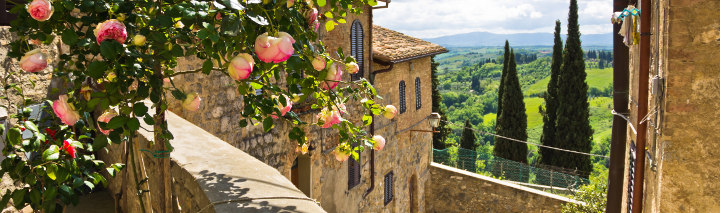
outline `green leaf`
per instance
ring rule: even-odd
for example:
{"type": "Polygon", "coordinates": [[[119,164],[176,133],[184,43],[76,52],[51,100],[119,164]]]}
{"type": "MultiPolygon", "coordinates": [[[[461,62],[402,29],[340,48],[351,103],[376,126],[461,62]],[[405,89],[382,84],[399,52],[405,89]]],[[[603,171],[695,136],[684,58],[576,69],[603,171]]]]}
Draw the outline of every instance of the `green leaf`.
{"type": "Polygon", "coordinates": [[[148,109],[148,107],[142,102],[137,102],[133,107],[133,112],[135,115],[136,116],[143,116],[147,113],[148,109]]]}
{"type": "Polygon", "coordinates": [[[26,194],[28,189],[24,188],[23,189],[19,189],[14,191],[12,196],[16,209],[21,209],[24,205],[25,204],[24,200],[25,194],[26,194]]]}
{"type": "Polygon", "coordinates": [[[94,189],[95,187],[96,186],[92,183],[88,181],[84,181],[84,185],[88,186],[90,190],[94,189]]]}
{"type": "Polygon", "coordinates": [[[114,129],[118,128],[122,126],[126,123],[128,119],[127,117],[119,116],[115,116],[105,125],[106,129],[114,129]]]}
{"type": "Polygon", "coordinates": [[[71,46],[78,42],[78,36],[74,30],[70,28],[68,28],[62,32],[61,38],[63,42],[64,43],[71,46]]]}
{"type": "Polygon", "coordinates": [[[213,65],[212,60],[208,59],[207,61],[206,59],[202,66],[202,72],[205,74],[209,74],[212,69],[213,65]]]}
{"type": "Polygon", "coordinates": [[[269,132],[272,128],[274,123],[272,118],[270,117],[268,117],[263,120],[263,127],[265,131],[265,132],[269,132]]]}
{"type": "Polygon", "coordinates": [[[97,151],[98,150],[107,146],[108,144],[108,138],[103,134],[98,134],[93,141],[92,148],[97,151]]]}
{"type": "Polygon", "coordinates": [[[31,121],[25,121],[24,124],[25,127],[33,132],[39,132],[38,129],[38,127],[31,121]]]}
{"type": "Polygon", "coordinates": [[[328,18],[332,19],[334,17],[331,11],[328,11],[324,13],[324,17],[325,16],[328,18]]]}
{"type": "Polygon", "coordinates": [[[46,174],[50,179],[55,180],[57,179],[56,173],[58,168],[57,165],[53,164],[50,164],[46,166],[46,174]]]}
{"type": "Polygon", "coordinates": [[[186,97],[186,93],[185,95],[182,91],[178,90],[173,90],[171,93],[175,99],[176,98],[177,100],[181,100],[181,101],[185,99],[186,97]]]}
{"type": "Polygon", "coordinates": [[[104,40],[101,44],[101,55],[107,60],[111,60],[116,59],[119,54],[123,52],[123,45],[118,42],[114,40],[104,40]]]}
{"type": "Polygon", "coordinates": [[[335,21],[331,20],[330,20],[326,22],[325,27],[327,32],[329,32],[333,30],[337,24],[335,21]]]}
{"type": "Polygon", "coordinates": [[[362,119],[363,120],[363,124],[366,126],[370,125],[372,122],[372,118],[373,120],[372,116],[368,115],[364,115],[362,119]]]}
{"type": "Polygon", "coordinates": [[[38,190],[31,190],[29,196],[32,203],[40,203],[41,199],[41,192],[38,190]]]}
{"type": "Polygon", "coordinates": [[[11,128],[8,132],[7,136],[8,140],[9,143],[14,146],[22,143],[22,132],[17,128],[11,128]]]}
{"type": "Polygon", "coordinates": [[[211,33],[209,29],[205,28],[197,32],[197,37],[200,39],[204,39],[208,37],[211,33]]]}
{"type": "Polygon", "coordinates": [[[0,206],[5,207],[9,201],[13,193],[10,193],[12,192],[8,190],[4,190],[4,194],[0,200],[0,206]]]}
{"type": "Polygon", "coordinates": [[[326,0],[317,0],[318,7],[322,7],[326,5],[326,0]]]}
{"type": "Polygon", "coordinates": [[[258,83],[252,82],[250,82],[250,86],[254,89],[256,90],[259,89],[263,88],[263,85],[258,83]]]}
{"type": "Polygon", "coordinates": [[[127,123],[128,128],[133,132],[138,130],[140,126],[139,120],[136,118],[130,118],[127,123]]]}
{"type": "Polygon", "coordinates": [[[88,75],[93,78],[98,79],[103,77],[106,70],[107,72],[108,68],[106,62],[94,61],[90,63],[88,67],[88,75]]]}
{"type": "Polygon", "coordinates": [[[51,145],[49,148],[44,151],[42,155],[44,160],[47,161],[53,161],[59,159],[59,151],[58,146],[54,145],[51,145]]]}

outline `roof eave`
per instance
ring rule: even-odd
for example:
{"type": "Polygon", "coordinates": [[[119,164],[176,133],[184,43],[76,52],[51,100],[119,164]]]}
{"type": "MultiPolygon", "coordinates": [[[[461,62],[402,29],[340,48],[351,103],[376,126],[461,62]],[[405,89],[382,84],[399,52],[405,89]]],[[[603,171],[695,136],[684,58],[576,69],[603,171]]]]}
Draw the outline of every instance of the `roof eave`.
{"type": "Polygon", "coordinates": [[[419,55],[410,57],[403,58],[392,60],[385,60],[386,57],[381,57],[383,58],[378,57],[374,57],[374,60],[378,61],[380,65],[381,64],[392,64],[404,62],[416,59],[432,56],[449,52],[447,49],[443,49],[442,51],[438,51],[419,55]]]}

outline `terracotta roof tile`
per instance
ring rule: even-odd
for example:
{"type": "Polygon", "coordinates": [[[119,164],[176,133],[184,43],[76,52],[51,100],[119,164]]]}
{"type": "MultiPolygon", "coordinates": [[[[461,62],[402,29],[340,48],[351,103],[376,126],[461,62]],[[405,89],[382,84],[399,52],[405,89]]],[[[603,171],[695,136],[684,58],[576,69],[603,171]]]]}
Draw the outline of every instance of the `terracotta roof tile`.
{"type": "Polygon", "coordinates": [[[427,56],[447,52],[445,48],[439,45],[403,34],[377,25],[373,25],[373,37],[372,41],[373,51],[373,58],[387,62],[398,62],[408,60],[417,57],[427,56]]]}

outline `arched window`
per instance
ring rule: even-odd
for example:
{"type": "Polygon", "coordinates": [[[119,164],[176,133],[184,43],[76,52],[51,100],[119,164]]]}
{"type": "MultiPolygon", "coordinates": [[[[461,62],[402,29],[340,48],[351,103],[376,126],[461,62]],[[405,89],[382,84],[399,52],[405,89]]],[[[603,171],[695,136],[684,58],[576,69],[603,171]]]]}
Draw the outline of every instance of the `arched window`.
{"type": "Polygon", "coordinates": [[[420,78],[418,77],[416,77],[415,82],[416,101],[416,110],[418,110],[420,109],[422,105],[421,98],[421,93],[420,78]]]}
{"type": "Polygon", "coordinates": [[[363,46],[364,37],[363,28],[361,22],[358,20],[354,20],[351,27],[350,38],[350,43],[351,55],[355,58],[360,69],[356,74],[351,74],[351,80],[358,80],[364,76],[364,65],[363,67],[364,61],[364,44],[363,46]]]}
{"type": "Polygon", "coordinates": [[[400,112],[401,114],[405,112],[406,110],[406,104],[405,89],[406,87],[405,82],[403,79],[399,84],[399,89],[400,107],[400,112]]]}

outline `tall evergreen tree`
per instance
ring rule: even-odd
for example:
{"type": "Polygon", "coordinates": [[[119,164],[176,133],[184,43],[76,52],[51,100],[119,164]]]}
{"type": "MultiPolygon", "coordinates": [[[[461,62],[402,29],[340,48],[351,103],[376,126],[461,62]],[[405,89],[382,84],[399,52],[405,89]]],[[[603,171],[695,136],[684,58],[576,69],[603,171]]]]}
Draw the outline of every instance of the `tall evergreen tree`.
{"type": "MultiPolygon", "coordinates": [[[[441,108],[442,97],[438,90],[438,86],[437,71],[439,64],[435,61],[433,56],[431,59],[431,82],[432,92],[431,96],[432,102],[432,112],[438,112],[440,115],[442,120],[448,120],[445,116],[445,110],[441,108]]],[[[435,129],[440,133],[433,133],[433,148],[438,149],[445,149],[446,147],[445,142],[448,135],[449,135],[451,131],[446,125],[448,124],[445,122],[440,122],[438,128],[435,129]]]]}
{"type": "Polygon", "coordinates": [[[509,58],[511,53],[510,52],[509,43],[507,39],[504,47],[503,68],[501,76],[499,88],[498,93],[497,112],[496,114],[498,118],[502,112],[502,101],[504,90],[504,82],[505,80],[508,67],[509,58]]]}
{"type": "MultiPolygon", "coordinates": [[[[503,84],[505,88],[502,99],[503,110],[497,119],[496,130],[497,134],[503,136],[524,141],[527,140],[527,116],[525,112],[525,105],[523,101],[523,95],[518,78],[516,64],[514,54],[511,53],[509,60],[506,78],[503,84]]],[[[497,137],[495,140],[495,146],[493,151],[495,156],[522,163],[527,164],[527,151],[528,149],[526,144],[513,141],[497,137]]],[[[527,168],[516,168],[520,170],[512,172],[523,174],[521,179],[515,179],[515,181],[528,181],[528,172],[527,168]]],[[[493,169],[495,172],[497,169],[493,169]]]]}
{"type": "MultiPolygon", "coordinates": [[[[552,57],[550,81],[549,81],[546,92],[544,96],[545,102],[545,108],[543,111],[543,132],[540,140],[543,145],[554,147],[555,137],[556,114],[558,105],[557,100],[557,88],[558,74],[561,68],[563,55],[563,47],[561,35],[561,23],[558,19],[556,22],[554,37],[554,43],[552,57]]],[[[556,154],[554,149],[540,148],[540,164],[549,165],[554,165],[552,156],[556,154]]]]}
{"type": "Polygon", "coordinates": [[[477,148],[476,137],[475,133],[473,130],[473,125],[466,119],[464,128],[462,133],[461,138],[460,148],[458,152],[458,167],[462,169],[474,172],[476,171],[476,165],[477,153],[475,152],[477,148]]]}
{"type": "MultiPolygon", "coordinates": [[[[588,87],[586,80],[585,64],[583,58],[583,52],[581,44],[578,20],[578,13],[577,0],[571,0],[570,3],[568,23],[568,34],[564,51],[562,69],[558,76],[558,102],[556,122],[556,147],[583,152],[589,153],[592,147],[591,144],[593,131],[589,123],[589,106],[587,93],[588,87]]],[[[581,175],[587,179],[592,169],[590,156],[566,152],[558,152],[554,157],[553,163],[557,166],[582,171],[581,175]]]]}

